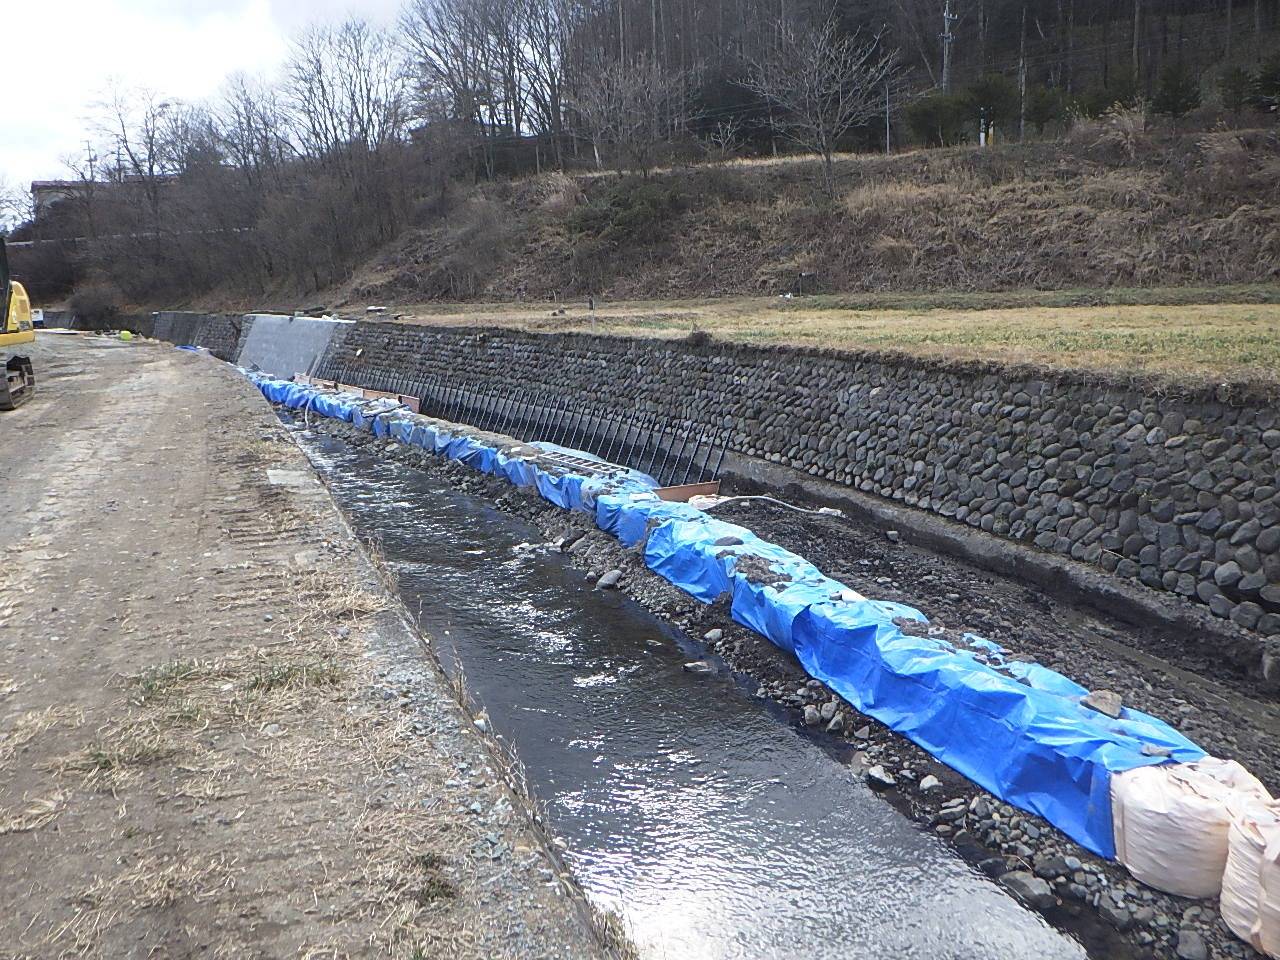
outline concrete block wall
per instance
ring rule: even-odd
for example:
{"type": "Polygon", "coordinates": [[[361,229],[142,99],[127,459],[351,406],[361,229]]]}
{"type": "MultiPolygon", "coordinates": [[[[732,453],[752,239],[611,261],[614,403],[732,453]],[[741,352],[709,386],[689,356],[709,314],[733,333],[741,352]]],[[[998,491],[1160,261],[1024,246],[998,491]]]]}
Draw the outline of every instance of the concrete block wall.
{"type": "Polygon", "coordinates": [[[504,385],[514,391],[557,389],[580,402],[657,414],[723,432],[732,450],[953,519],[1002,537],[1078,560],[1198,602],[1246,629],[1280,640],[1280,411],[1274,399],[1261,395],[1223,398],[1208,390],[1172,396],[1104,380],[898,358],[805,350],[567,335],[538,335],[496,330],[437,329],[363,321],[333,340],[319,375],[377,386],[438,376],[504,385]]]}

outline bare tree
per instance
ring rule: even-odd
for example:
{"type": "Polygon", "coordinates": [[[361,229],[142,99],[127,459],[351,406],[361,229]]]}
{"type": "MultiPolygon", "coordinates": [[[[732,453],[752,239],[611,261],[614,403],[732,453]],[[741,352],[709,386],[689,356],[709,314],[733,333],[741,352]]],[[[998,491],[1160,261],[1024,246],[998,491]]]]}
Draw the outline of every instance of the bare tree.
{"type": "Polygon", "coordinates": [[[568,100],[590,140],[597,168],[603,167],[601,146],[612,147],[621,166],[646,173],[651,166],[658,146],[671,138],[672,133],[683,130],[690,118],[686,79],[682,73],[663,69],[653,59],[645,58],[630,63],[612,62],[602,64],[579,79],[577,87],[568,100]]]}
{"type": "Polygon", "coordinates": [[[275,87],[265,82],[237,73],[228,78],[215,111],[215,122],[222,149],[234,167],[254,189],[262,189],[264,182],[278,183],[285,164],[296,154],[288,136],[288,124],[275,87]]]}
{"type": "Polygon", "coordinates": [[[345,179],[355,173],[350,160],[359,155],[375,154],[402,134],[407,117],[402,67],[392,37],[361,19],[352,17],[336,27],[312,27],[295,40],[287,66],[285,90],[302,154],[325,161],[345,179]]]}
{"type": "Polygon", "coordinates": [[[469,125],[485,144],[484,157],[488,175],[493,176],[493,141],[500,125],[501,108],[500,97],[501,83],[488,30],[492,19],[485,7],[489,0],[411,0],[402,13],[400,25],[400,40],[410,61],[416,117],[435,124],[469,125]]]}
{"type": "Polygon", "coordinates": [[[0,175],[0,234],[20,224],[34,219],[33,197],[28,190],[0,175]]]}
{"type": "Polygon", "coordinates": [[[795,27],[786,23],[779,24],[776,42],[766,54],[751,63],[750,72],[743,85],[778,108],[771,121],[780,135],[821,157],[824,188],[829,197],[834,195],[834,154],[843,135],[882,114],[884,86],[896,69],[897,52],[884,52],[878,36],[863,40],[860,34],[842,35],[832,18],[815,27],[795,27]]]}

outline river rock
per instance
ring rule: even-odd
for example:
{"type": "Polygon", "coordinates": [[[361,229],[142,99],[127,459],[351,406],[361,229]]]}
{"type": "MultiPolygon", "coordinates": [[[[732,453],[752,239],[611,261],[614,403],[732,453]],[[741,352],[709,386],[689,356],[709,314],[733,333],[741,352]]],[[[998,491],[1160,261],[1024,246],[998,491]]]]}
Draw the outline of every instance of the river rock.
{"type": "Polygon", "coordinates": [[[1184,929],[1179,932],[1177,941],[1176,954],[1180,960],[1207,960],[1209,955],[1207,947],[1202,937],[1197,931],[1190,929],[1184,929]]]}
{"type": "Polygon", "coordinates": [[[1114,719],[1120,717],[1123,704],[1120,694],[1107,690],[1095,690],[1080,700],[1081,704],[1114,719]]]}
{"type": "Polygon", "coordinates": [[[999,881],[1009,889],[1016,897],[1035,909],[1046,909],[1055,905],[1056,899],[1049,884],[1044,880],[1026,871],[1013,871],[1000,876],[999,881]]]}
{"type": "Polygon", "coordinates": [[[884,769],[883,765],[877,764],[867,770],[866,777],[868,784],[877,788],[890,788],[896,786],[896,779],[884,769]]]}
{"type": "Polygon", "coordinates": [[[1099,903],[1098,911],[1102,918],[1119,930],[1125,930],[1131,923],[1131,914],[1123,904],[1118,904],[1110,897],[1104,896],[1099,903]]]}
{"type": "Polygon", "coordinates": [[[1057,877],[1069,874],[1071,871],[1063,856],[1053,855],[1048,857],[1041,858],[1036,861],[1034,869],[1035,875],[1047,880],[1051,880],[1057,877]]]}
{"type": "Polygon", "coordinates": [[[616,589],[622,576],[622,571],[616,568],[606,572],[600,576],[595,585],[595,589],[616,589]]]}
{"type": "Polygon", "coordinates": [[[808,726],[815,726],[819,723],[821,718],[819,710],[813,704],[809,704],[804,707],[804,723],[808,726]]]}
{"type": "Polygon", "coordinates": [[[919,789],[923,792],[928,792],[941,786],[940,780],[935,776],[931,775],[927,775],[919,782],[919,789]]]}
{"type": "Polygon", "coordinates": [[[704,640],[710,643],[715,643],[720,641],[723,637],[723,629],[715,628],[708,631],[704,634],[704,640]]]}

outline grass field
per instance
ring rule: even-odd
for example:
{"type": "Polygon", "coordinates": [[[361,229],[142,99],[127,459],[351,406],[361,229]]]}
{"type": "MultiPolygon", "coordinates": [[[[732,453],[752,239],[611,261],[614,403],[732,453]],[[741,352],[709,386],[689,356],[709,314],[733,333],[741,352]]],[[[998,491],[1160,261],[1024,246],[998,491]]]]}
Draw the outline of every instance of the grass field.
{"type": "Polygon", "coordinates": [[[847,350],[899,351],[918,356],[1020,363],[1121,374],[1154,375],[1175,380],[1280,382],[1280,286],[1254,286],[1205,289],[1066,291],[1001,294],[820,296],[788,299],[746,298],[705,301],[655,301],[598,304],[594,319],[583,303],[564,304],[562,314],[551,304],[432,304],[402,308],[404,321],[432,325],[497,325],[542,332],[597,332],[617,335],[679,338],[697,329],[721,339],[764,344],[788,344],[847,350]]]}

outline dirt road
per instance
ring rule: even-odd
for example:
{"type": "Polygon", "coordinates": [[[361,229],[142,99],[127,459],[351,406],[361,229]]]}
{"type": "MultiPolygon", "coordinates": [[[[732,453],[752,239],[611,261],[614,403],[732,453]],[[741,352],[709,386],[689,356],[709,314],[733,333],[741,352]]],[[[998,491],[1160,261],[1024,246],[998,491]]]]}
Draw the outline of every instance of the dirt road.
{"type": "Polygon", "coordinates": [[[44,334],[33,352],[42,381],[37,399],[0,419],[0,466],[6,551],[0,564],[0,904],[0,957],[219,957],[587,957],[601,955],[584,910],[501,779],[481,736],[385,594],[325,494],[256,391],[219,362],[156,345],[44,334]]]}

